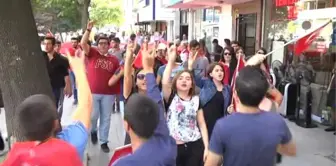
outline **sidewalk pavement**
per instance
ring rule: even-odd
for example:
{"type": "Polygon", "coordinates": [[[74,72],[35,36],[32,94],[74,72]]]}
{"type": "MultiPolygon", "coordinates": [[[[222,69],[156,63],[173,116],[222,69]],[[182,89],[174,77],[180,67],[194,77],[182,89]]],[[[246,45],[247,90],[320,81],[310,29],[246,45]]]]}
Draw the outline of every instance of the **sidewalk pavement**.
{"type": "MultiPolygon", "coordinates": [[[[336,141],[335,137],[332,132],[325,132],[323,127],[312,129],[305,129],[298,126],[291,122],[287,122],[290,129],[297,145],[297,157],[283,157],[283,161],[281,166],[317,166],[315,165],[324,166],[336,166],[335,152],[336,146],[336,141]]],[[[101,151],[99,145],[93,145],[89,143],[86,154],[90,155],[90,160],[84,164],[88,166],[107,166],[111,157],[113,153],[113,149],[123,145],[125,133],[123,129],[122,120],[120,113],[116,113],[111,115],[111,125],[109,137],[109,145],[111,152],[107,154],[101,151]]],[[[64,106],[62,121],[62,125],[65,126],[71,123],[71,116],[75,108],[72,104],[73,99],[65,99],[64,106]]],[[[5,119],[3,111],[0,115],[0,131],[4,133],[6,132],[5,125],[5,119]]],[[[1,162],[1,156],[0,159],[1,162]]]]}

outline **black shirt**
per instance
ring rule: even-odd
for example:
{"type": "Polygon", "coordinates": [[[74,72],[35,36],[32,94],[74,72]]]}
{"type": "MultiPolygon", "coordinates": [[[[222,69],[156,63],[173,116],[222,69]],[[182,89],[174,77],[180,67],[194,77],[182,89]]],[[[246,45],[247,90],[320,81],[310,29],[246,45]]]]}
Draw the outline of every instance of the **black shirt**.
{"type": "Polygon", "coordinates": [[[223,113],[224,107],[224,98],[222,92],[223,91],[217,91],[216,93],[210,101],[203,107],[203,111],[204,117],[207,127],[208,131],[208,135],[209,139],[210,139],[212,132],[217,120],[223,117],[224,115],[224,111],[223,113]]]}
{"type": "Polygon", "coordinates": [[[49,76],[52,88],[54,89],[57,88],[61,88],[65,87],[65,82],[64,77],[69,75],[68,70],[70,65],[69,64],[68,60],[64,57],[57,53],[55,53],[53,58],[50,61],[46,52],[43,52],[43,57],[45,58],[49,76]]]}

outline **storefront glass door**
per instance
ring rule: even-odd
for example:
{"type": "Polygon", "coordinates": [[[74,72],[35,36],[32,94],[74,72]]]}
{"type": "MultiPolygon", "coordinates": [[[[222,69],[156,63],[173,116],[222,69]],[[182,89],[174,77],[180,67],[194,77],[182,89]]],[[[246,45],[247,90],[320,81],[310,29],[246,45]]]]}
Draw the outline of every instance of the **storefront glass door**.
{"type": "Polygon", "coordinates": [[[252,55],[255,53],[256,35],[257,15],[256,13],[251,13],[253,14],[242,14],[235,20],[237,21],[236,25],[238,25],[236,31],[237,36],[238,38],[238,42],[240,43],[244,50],[246,55],[252,55]]]}

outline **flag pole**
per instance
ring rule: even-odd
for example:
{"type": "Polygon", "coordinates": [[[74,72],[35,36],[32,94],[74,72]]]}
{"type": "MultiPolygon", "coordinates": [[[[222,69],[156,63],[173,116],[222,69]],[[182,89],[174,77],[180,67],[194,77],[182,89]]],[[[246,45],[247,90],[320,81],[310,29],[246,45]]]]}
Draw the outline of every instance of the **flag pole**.
{"type": "Polygon", "coordinates": [[[313,32],[321,27],[322,27],[330,23],[332,23],[332,19],[330,19],[330,20],[321,26],[318,26],[320,27],[313,29],[315,30],[312,30],[307,33],[306,33],[303,35],[299,37],[293,39],[283,45],[282,46],[275,49],[265,55],[266,57],[281,49],[286,46],[300,39],[313,32]]]}

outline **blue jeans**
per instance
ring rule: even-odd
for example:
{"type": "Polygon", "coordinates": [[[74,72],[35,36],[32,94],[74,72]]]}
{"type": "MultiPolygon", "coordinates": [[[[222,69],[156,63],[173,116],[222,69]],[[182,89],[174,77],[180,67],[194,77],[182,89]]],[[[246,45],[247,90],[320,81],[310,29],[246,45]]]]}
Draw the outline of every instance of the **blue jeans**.
{"type": "Polygon", "coordinates": [[[55,102],[59,117],[59,119],[61,119],[63,111],[64,94],[63,91],[64,93],[64,88],[55,88],[54,87],[53,92],[55,98],[55,102]]]}
{"type": "Polygon", "coordinates": [[[91,132],[97,132],[97,124],[99,118],[99,139],[102,144],[108,142],[108,139],[110,127],[110,123],[113,106],[115,99],[115,95],[114,95],[113,95],[93,94],[93,112],[91,116],[91,123],[92,127],[91,128],[91,132]]]}
{"type": "Polygon", "coordinates": [[[74,99],[76,102],[78,99],[77,93],[76,82],[75,75],[73,71],[71,71],[70,74],[70,78],[72,86],[74,99]]]}

